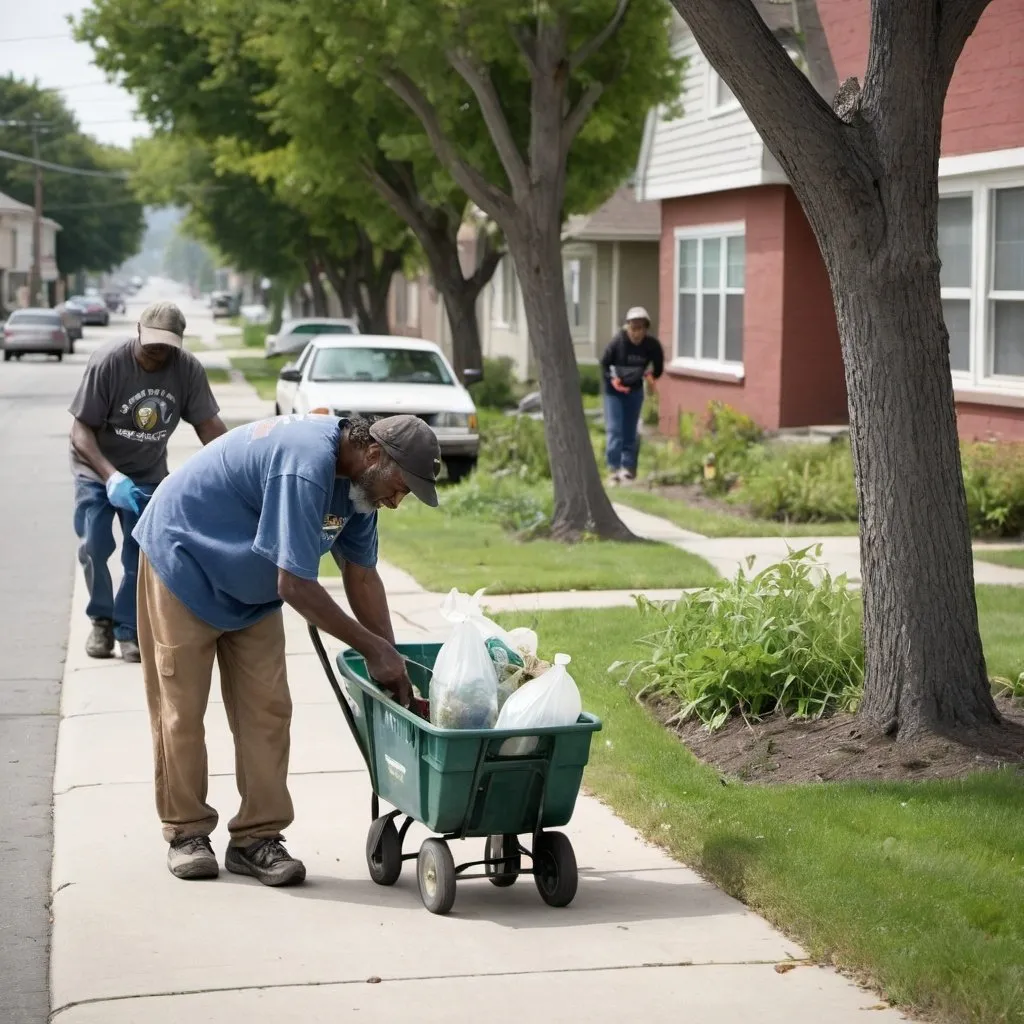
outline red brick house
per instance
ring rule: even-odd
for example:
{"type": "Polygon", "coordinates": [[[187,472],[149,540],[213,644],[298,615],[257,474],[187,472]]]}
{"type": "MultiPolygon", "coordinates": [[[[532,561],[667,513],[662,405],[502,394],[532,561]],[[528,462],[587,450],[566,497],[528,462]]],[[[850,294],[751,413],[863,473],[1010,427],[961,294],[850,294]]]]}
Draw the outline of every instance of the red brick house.
{"type": "MultiPolygon", "coordinates": [[[[779,166],[724,83],[705,60],[684,23],[675,22],[675,51],[688,57],[682,118],[668,120],[656,109],[649,116],[637,174],[637,199],[661,201],[660,312],[659,334],[666,349],[667,371],[661,389],[662,428],[673,433],[681,410],[699,411],[716,398],[752,415],[766,429],[846,423],[847,409],[839,343],[828,279],[813,234],[779,166]]],[[[940,166],[940,248],[944,302],[961,436],[1024,439],[1024,0],[993,0],[963,52],[946,98],[940,166]]],[[[863,81],[868,49],[869,0],[817,0],[840,82],[853,74],[863,81]]],[[[790,5],[765,5],[765,15],[783,40],[791,38],[790,5]]]]}

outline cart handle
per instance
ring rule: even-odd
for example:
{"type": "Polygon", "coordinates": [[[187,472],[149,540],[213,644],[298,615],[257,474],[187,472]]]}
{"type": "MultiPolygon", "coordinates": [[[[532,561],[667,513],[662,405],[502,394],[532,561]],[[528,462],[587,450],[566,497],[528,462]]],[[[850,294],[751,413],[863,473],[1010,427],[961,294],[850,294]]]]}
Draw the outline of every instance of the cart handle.
{"type": "Polygon", "coordinates": [[[308,624],[308,630],[313,646],[338,701],[354,740],[366,765],[372,779],[373,773],[368,753],[365,748],[355,723],[354,716],[344,693],[340,685],[316,625],[308,624]]]}

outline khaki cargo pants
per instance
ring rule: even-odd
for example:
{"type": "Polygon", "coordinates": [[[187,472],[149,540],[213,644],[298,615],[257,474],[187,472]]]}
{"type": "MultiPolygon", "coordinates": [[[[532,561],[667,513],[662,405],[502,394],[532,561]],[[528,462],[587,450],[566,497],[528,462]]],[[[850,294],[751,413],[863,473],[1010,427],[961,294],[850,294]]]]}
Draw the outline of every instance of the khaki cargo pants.
{"type": "Polygon", "coordinates": [[[292,704],[286,676],[285,642],[282,612],[276,611],[249,628],[223,633],[196,617],[166,588],[142,552],[139,561],[137,601],[139,643],[154,744],[156,806],[166,841],[212,833],[218,823],[218,812],[207,803],[208,767],[204,723],[215,656],[219,664],[223,702],[234,741],[236,783],[242,801],[238,812],[228,825],[232,845],[246,845],[260,838],[278,838],[293,820],[293,808],[287,785],[292,704]]]}

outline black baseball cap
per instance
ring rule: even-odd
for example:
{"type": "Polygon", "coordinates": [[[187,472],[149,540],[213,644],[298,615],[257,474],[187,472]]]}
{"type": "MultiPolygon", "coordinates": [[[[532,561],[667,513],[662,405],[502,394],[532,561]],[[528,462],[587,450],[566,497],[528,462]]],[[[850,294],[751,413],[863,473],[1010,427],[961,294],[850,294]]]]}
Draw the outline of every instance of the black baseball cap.
{"type": "Polygon", "coordinates": [[[398,415],[380,419],[372,423],[369,428],[370,435],[396,463],[409,490],[422,502],[431,507],[437,507],[439,503],[435,483],[441,469],[440,450],[438,440],[432,429],[419,417],[412,415],[398,415]]]}

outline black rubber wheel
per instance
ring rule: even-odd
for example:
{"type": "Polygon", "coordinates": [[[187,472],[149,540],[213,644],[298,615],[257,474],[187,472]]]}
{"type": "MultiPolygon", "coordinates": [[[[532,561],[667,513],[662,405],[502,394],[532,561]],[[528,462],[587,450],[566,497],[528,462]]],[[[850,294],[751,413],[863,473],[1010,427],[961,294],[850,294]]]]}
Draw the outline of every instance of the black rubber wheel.
{"type": "Polygon", "coordinates": [[[62,362],[63,358],[63,354],[62,352],[58,352],[57,354],[56,352],[56,358],[58,362],[62,362]]]}
{"type": "Polygon", "coordinates": [[[454,861],[447,843],[443,839],[429,838],[422,843],[417,861],[417,880],[422,901],[427,910],[438,915],[445,915],[450,911],[454,903],[456,894],[456,877],[454,861]]]}
{"type": "Polygon", "coordinates": [[[281,414],[281,410],[279,404],[275,403],[275,408],[274,415],[276,416],[280,416],[281,414]]]}
{"type": "Polygon", "coordinates": [[[453,456],[444,460],[447,471],[448,480],[453,484],[459,483],[473,472],[477,464],[477,457],[453,456]]]}
{"type": "Polygon", "coordinates": [[[490,860],[504,859],[504,864],[485,864],[485,873],[492,884],[500,888],[512,886],[517,881],[521,868],[521,856],[518,849],[518,838],[513,835],[492,835],[487,838],[485,848],[485,859],[490,860]]]}
{"type": "Polygon", "coordinates": [[[559,832],[542,832],[537,838],[533,853],[536,886],[543,900],[552,907],[565,907],[573,901],[578,887],[578,868],[573,848],[567,836],[559,832]]]}
{"type": "Polygon", "coordinates": [[[4,351],[4,362],[11,361],[12,356],[12,353],[8,351],[4,351]]]}
{"type": "Polygon", "coordinates": [[[368,833],[366,845],[366,860],[371,879],[377,884],[383,886],[391,886],[399,879],[403,867],[401,842],[392,818],[378,819],[372,824],[368,833]]]}

